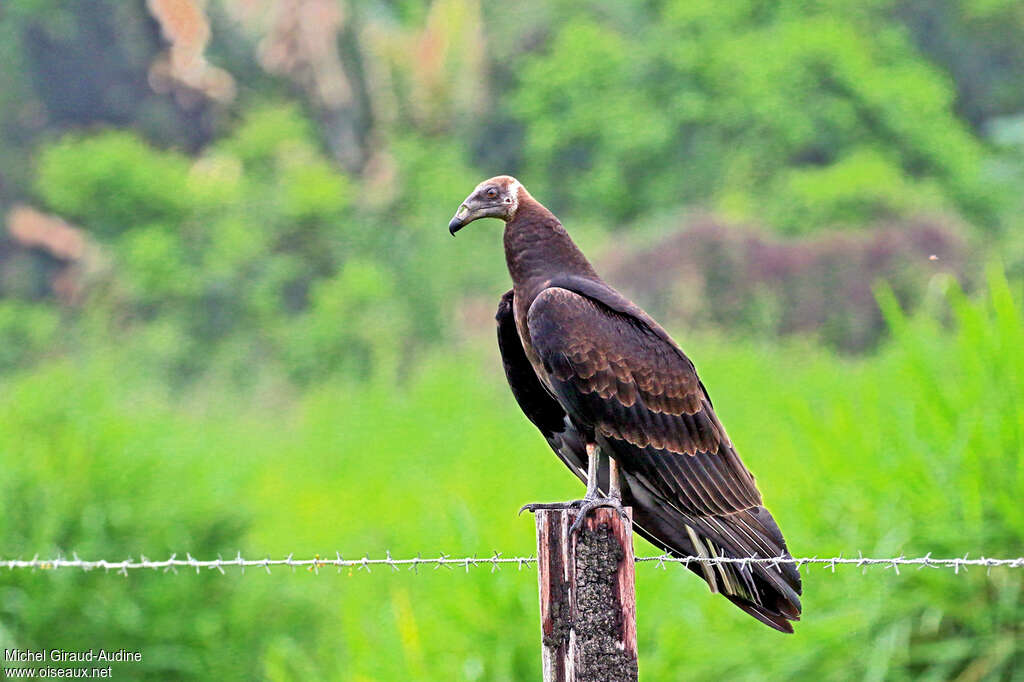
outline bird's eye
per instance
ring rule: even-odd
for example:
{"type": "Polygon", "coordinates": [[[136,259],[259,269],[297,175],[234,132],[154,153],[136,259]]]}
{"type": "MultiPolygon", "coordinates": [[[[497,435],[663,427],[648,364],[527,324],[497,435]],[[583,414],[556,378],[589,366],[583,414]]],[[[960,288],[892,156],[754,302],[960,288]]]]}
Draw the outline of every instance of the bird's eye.
{"type": "Polygon", "coordinates": [[[496,189],[492,188],[490,188],[485,192],[485,196],[489,199],[493,199],[497,198],[498,193],[496,189]]]}

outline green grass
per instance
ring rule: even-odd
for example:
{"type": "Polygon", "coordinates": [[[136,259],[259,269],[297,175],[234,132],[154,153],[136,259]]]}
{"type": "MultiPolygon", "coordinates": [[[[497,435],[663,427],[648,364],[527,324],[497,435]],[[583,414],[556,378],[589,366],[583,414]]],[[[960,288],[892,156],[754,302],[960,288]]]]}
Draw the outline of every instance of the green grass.
{"type": "MultiPolygon", "coordinates": [[[[334,555],[492,554],[532,554],[532,521],[514,514],[523,502],[577,496],[580,488],[513,404],[493,350],[489,346],[428,362],[400,385],[334,383],[298,396],[275,383],[245,395],[205,388],[188,397],[167,395],[122,359],[54,362],[0,385],[0,557],[76,552],[84,558],[162,557],[187,551],[197,556],[334,555]]],[[[972,303],[955,290],[944,296],[949,320],[904,319],[885,291],[879,292],[894,338],[876,356],[850,361],[798,342],[776,347],[678,334],[697,365],[731,434],[797,555],[959,555],[1020,556],[1024,548],[1024,317],[997,269],[984,299],[972,303]]],[[[143,665],[122,665],[114,674],[152,679],[537,679],[539,668],[535,573],[509,569],[410,573],[284,570],[221,574],[0,573],[0,647],[137,648],[143,652],[143,665]]],[[[703,678],[1024,679],[1024,574],[1020,570],[918,571],[811,569],[805,577],[805,617],[793,637],[782,636],[748,618],[683,569],[638,568],[638,620],[642,675],[649,679],[703,678]]],[[[638,540],[638,554],[654,552],[638,540]]]]}

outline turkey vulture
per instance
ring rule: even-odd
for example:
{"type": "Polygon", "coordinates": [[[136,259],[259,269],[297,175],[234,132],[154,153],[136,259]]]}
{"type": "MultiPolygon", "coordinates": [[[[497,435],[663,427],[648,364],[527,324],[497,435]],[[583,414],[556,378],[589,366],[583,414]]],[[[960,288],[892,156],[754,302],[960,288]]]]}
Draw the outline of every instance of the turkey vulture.
{"type": "MultiPolygon", "coordinates": [[[[588,486],[585,499],[572,503],[581,506],[580,518],[595,506],[633,507],[635,528],[642,537],[678,556],[761,558],[788,556],[785,540],[713,409],[712,402],[691,361],[653,318],[603,281],[557,219],[511,176],[498,176],[478,184],[448,224],[452,234],[474,220],[490,216],[505,221],[504,248],[513,288],[502,296],[496,315],[499,347],[508,381],[517,402],[568,468],[588,486]]],[[[800,615],[801,578],[793,564],[712,564],[689,565],[710,587],[765,624],[789,634],[800,615]]],[[[531,509],[558,505],[526,505],[531,509]]]]}

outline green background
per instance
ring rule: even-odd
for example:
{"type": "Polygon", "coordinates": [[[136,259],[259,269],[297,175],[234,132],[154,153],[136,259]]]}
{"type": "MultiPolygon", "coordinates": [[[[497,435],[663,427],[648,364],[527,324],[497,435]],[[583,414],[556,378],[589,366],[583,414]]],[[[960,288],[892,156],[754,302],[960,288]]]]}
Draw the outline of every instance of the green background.
{"type": "MultiPolygon", "coordinates": [[[[497,222],[479,222],[452,241],[444,226],[465,195],[484,177],[511,172],[559,216],[608,280],[657,315],[694,360],[724,422],[797,556],[1021,556],[1024,545],[1024,190],[1024,4],[1004,0],[821,2],[537,2],[289,0],[183,2],[11,0],[0,12],[0,557],[164,558],[271,557],[532,555],[533,522],[514,513],[523,502],[576,498],[581,489],[514,405],[498,361],[490,316],[507,284],[497,222]]],[[[121,679],[536,680],[540,666],[535,574],[508,566],[501,570],[202,572],[0,571],[0,648],[139,649],[143,663],[114,665],[121,679]]],[[[807,569],[803,620],[788,638],[755,623],[678,566],[637,568],[640,671],[645,679],[1024,679],[1024,574],[1019,570],[807,569]]]]}

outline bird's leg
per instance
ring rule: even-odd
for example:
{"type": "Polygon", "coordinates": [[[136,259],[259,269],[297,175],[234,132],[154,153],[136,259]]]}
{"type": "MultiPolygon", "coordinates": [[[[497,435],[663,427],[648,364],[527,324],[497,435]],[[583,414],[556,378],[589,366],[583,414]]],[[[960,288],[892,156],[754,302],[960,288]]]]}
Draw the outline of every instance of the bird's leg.
{"type": "Polygon", "coordinates": [[[587,443],[588,461],[588,482],[587,493],[583,502],[579,509],[578,514],[570,529],[570,534],[577,532],[581,528],[586,515],[592,510],[602,507],[609,507],[615,509],[624,519],[629,520],[621,503],[621,495],[619,474],[617,462],[609,455],[609,493],[607,497],[601,496],[597,483],[598,474],[599,450],[597,445],[593,443],[587,443]]]}
{"type": "Polygon", "coordinates": [[[523,505],[518,512],[527,511],[534,513],[539,510],[563,510],[580,508],[591,501],[601,498],[598,487],[600,455],[596,444],[587,444],[586,449],[588,457],[587,486],[585,498],[566,502],[546,503],[534,503],[523,505]]]}
{"type": "Polygon", "coordinates": [[[608,497],[620,500],[621,502],[621,487],[619,466],[617,462],[614,458],[609,457],[609,490],[608,497]]]}
{"type": "Polygon", "coordinates": [[[599,475],[600,455],[598,448],[596,444],[588,443],[586,447],[588,458],[588,464],[587,487],[584,500],[591,500],[599,497],[598,482],[599,475]]]}
{"type": "Polygon", "coordinates": [[[520,513],[525,510],[532,512],[539,510],[555,510],[578,509],[577,516],[570,529],[570,534],[577,532],[580,528],[586,515],[594,509],[602,507],[610,507],[617,510],[624,519],[628,519],[621,503],[620,475],[617,462],[609,456],[609,491],[608,496],[603,496],[598,486],[600,458],[600,452],[596,443],[588,443],[586,447],[588,458],[587,487],[585,497],[581,500],[559,503],[538,503],[525,505],[520,509],[520,513]]]}

